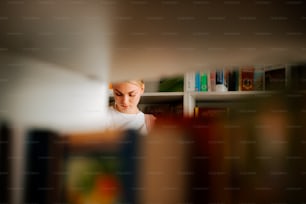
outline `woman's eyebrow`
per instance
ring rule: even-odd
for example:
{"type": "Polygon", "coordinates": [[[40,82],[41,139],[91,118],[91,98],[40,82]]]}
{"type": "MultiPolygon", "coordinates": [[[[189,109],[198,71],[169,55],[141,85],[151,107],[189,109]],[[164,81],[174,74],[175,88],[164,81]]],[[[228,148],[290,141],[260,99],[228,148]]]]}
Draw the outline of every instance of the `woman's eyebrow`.
{"type": "MultiPolygon", "coordinates": [[[[114,91],[119,93],[122,94],[124,94],[122,92],[117,89],[114,89],[114,91]]],[[[129,92],[127,93],[130,94],[137,92],[136,91],[138,90],[133,90],[129,92]]]]}
{"type": "Polygon", "coordinates": [[[135,90],[128,92],[130,94],[135,93],[137,91],[135,90]]]}
{"type": "Polygon", "coordinates": [[[114,89],[114,91],[119,93],[122,94],[124,94],[117,89],[114,89]]]}

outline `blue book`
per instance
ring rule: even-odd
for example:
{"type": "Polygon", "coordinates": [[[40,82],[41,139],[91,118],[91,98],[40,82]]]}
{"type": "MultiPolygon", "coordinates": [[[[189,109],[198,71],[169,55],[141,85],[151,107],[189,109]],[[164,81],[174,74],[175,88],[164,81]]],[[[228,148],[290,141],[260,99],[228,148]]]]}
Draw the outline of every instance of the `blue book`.
{"type": "Polygon", "coordinates": [[[196,72],[195,75],[195,91],[200,91],[201,89],[201,77],[200,72],[196,72]]]}

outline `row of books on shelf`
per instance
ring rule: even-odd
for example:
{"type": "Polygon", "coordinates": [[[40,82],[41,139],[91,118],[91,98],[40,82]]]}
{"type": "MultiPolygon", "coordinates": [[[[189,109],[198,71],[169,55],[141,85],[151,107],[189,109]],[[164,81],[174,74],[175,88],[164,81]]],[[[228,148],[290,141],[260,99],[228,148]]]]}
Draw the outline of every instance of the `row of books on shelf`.
{"type": "Polygon", "coordinates": [[[252,91],[273,90],[277,90],[284,89],[286,85],[286,71],[284,67],[277,69],[271,69],[265,70],[264,68],[246,67],[242,67],[238,68],[225,68],[221,69],[200,71],[192,72],[187,73],[186,78],[186,91],[207,92],[239,91],[252,91]]]}
{"type": "MultiPolygon", "coordinates": [[[[148,114],[152,114],[158,118],[160,119],[166,117],[174,117],[178,119],[183,117],[183,105],[179,103],[175,104],[154,104],[146,105],[142,108],[143,112],[147,113],[148,114]]],[[[226,119],[229,115],[230,111],[230,107],[214,107],[198,106],[198,105],[194,107],[194,118],[206,121],[213,121],[221,119],[226,119]]]]}
{"type": "Polygon", "coordinates": [[[152,114],[157,117],[182,117],[183,115],[183,104],[178,102],[177,103],[157,104],[147,104],[142,107],[141,108],[143,112],[148,114],[152,114]]]}
{"type": "Polygon", "coordinates": [[[226,120],[229,116],[230,112],[230,108],[228,107],[209,107],[198,106],[194,107],[194,117],[197,121],[198,120],[206,122],[210,122],[222,120],[226,120]]]}

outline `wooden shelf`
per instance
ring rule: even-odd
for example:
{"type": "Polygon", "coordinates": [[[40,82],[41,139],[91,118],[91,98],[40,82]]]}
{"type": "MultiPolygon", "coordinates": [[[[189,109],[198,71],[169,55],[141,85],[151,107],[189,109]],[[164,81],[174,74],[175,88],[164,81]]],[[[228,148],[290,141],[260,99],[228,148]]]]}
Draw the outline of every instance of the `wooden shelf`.
{"type": "Polygon", "coordinates": [[[224,101],[234,100],[253,97],[260,98],[270,97],[277,92],[267,91],[229,91],[227,92],[189,92],[190,96],[193,97],[194,100],[199,101],[224,101]]]}

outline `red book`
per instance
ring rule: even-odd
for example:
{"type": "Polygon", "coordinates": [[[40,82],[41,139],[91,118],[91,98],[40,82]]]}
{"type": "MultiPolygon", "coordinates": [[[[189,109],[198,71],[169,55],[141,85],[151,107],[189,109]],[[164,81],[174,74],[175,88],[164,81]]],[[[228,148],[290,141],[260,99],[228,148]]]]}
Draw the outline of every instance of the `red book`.
{"type": "Polygon", "coordinates": [[[254,89],[254,68],[252,67],[248,67],[246,68],[242,68],[241,71],[241,90],[244,91],[250,91],[254,89]]]}

